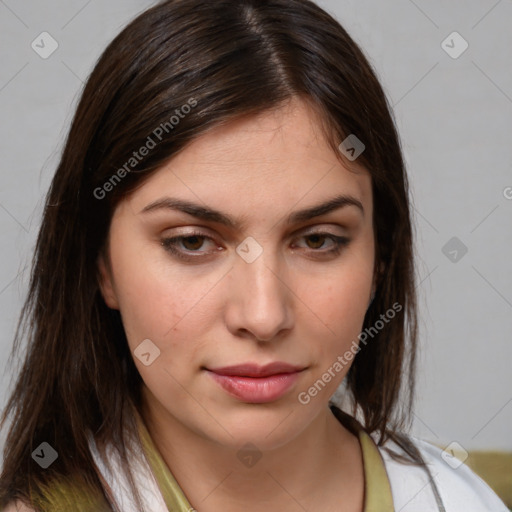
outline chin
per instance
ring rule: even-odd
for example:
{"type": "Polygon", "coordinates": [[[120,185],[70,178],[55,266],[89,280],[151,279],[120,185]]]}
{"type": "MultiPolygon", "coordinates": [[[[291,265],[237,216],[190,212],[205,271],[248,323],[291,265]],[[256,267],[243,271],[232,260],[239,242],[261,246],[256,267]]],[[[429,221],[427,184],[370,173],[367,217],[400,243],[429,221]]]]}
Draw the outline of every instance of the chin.
{"type": "MultiPolygon", "coordinates": [[[[223,428],[216,429],[216,440],[225,446],[229,445],[237,449],[242,445],[250,442],[262,450],[272,450],[286,444],[300,434],[315,418],[311,415],[312,409],[308,410],[309,415],[305,416],[306,409],[298,404],[289,404],[278,407],[273,403],[271,408],[271,404],[242,404],[231,411],[226,411],[212,414],[216,418],[222,418],[220,422],[223,428]]],[[[211,420],[208,429],[211,434],[211,420]]]]}

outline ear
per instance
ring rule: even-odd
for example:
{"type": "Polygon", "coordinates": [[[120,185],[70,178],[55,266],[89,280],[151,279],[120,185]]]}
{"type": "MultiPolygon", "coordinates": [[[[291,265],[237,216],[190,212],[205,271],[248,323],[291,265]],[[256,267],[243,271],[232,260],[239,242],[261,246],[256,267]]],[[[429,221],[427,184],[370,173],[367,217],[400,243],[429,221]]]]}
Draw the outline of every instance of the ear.
{"type": "Polygon", "coordinates": [[[107,259],[102,252],[97,259],[97,264],[99,272],[99,285],[101,293],[107,306],[113,309],[119,309],[119,306],[116,293],[114,289],[110,263],[105,259],[107,259]]]}

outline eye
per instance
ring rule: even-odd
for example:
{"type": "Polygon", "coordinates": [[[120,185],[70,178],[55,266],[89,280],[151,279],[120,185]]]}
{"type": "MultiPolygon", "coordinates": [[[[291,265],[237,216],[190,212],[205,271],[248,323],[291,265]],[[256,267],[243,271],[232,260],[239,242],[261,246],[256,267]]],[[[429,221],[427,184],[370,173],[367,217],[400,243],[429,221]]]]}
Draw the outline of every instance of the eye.
{"type": "MultiPolygon", "coordinates": [[[[205,256],[204,251],[199,251],[204,245],[204,240],[209,240],[215,245],[214,241],[211,237],[199,232],[195,232],[187,234],[164,239],[161,241],[161,245],[168,251],[180,258],[186,260],[191,260],[205,256]],[[197,256],[192,254],[197,253],[197,256]]],[[[218,246],[216,250],[220,250],[218,246]]]]}
{"type": "Polygon", "coordinates": [[[335,235],[327,232],[318,232],[314,233],[309,233],[300,238],[310,241],[307,244],[307,248],[312,249],[312,253],[317,253],[321,255],[336,255],[340,253],[343,247],[345,247],[349,244],[350,240],[348,237],[335,235]],[[332,242],[327,245],[327,249],[325,249],[325,242],[330,240],[332,242]],[[321,250],[323,246],[324,250],[321,250]]]}
{"type": "MultiPolygon", "coordinates": [[[[218,245],[213,238],[200,232],[193,232],[183,235],[162,239],[161,244],[168,252],[182,260],[192,262],[190,261],[199,260],[212,255],[216,252],[223,250],[218,245]],[[204,250],[205,242],[210,242],[213,247],[209,251],[204,250]]],[[[326,232],[317,232],[304,235],[299,238],[307,241],[306,251],[312,253],[314,257],[333,256],[340,254],[341,250],[349,244],[350,239],[344,236],[339,236],[326,232]],[[330,241],[330,244],[324,245],[330,241]]]]}

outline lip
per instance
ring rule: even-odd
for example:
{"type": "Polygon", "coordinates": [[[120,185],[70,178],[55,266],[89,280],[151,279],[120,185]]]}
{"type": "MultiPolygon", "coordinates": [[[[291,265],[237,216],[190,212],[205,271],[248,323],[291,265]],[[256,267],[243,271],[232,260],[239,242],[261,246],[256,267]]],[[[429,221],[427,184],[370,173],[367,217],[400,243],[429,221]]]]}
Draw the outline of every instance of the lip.
{"type": "Polygon", "coordinates": [[[305,368],[296,366],[280,361],[267,364],[263,366],[253,363],[245,363],[238,365],[209,369],[209,371],[219,375],[245,377],[266,377],[281,374],[285,374],[297,372],[305,368]]]}
{"type": "Polygon", "coordinates": [[[279,362],[275,362],[262,366],[251,363],[219,368],[208,369],[208,372],[217,383],[228,393],[238,399],[247,403],[265,403],[275,401],[284,395],[295,384],[304,368],[291,365],[287,363],[279,362]]]}

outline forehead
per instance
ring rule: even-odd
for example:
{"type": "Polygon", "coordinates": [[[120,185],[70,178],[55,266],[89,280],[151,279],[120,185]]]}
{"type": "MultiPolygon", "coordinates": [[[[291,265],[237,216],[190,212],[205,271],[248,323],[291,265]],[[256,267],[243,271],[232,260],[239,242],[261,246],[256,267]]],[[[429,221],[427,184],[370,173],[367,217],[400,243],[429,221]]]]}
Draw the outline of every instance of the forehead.
{"type": "Polygon", "coordinates": [[[129,199],[134,210],[139,211],[149,203],[166,194],[206,204],[221,209],[246,210],[266,208],[270,211],[280,204],[279,214],[299,203],[303,206],[339,194],[352,195],[371,210],[371,180],[369,174],[364,168],[353,165],[349,168],[341,162],[325,139],[319,118],[308,104],[298,99],[294,99],[280,108],[256,115],[243,117],[212,129],[196,138],[183,150],[150,176],[146,182],[129,199]]]}

